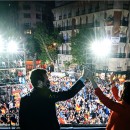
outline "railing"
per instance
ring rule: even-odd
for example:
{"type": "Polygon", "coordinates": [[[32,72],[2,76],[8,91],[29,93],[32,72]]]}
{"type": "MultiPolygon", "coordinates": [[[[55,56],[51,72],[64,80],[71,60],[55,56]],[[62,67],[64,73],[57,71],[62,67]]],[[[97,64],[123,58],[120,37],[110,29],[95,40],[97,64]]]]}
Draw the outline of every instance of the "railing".
{"type": "Polygon", "coordinates": [[[126,53],[116,53],[114,54],[113,54],[109,57],[114,58],[126,58],[126,53]]]}
{"type": "Polygon", "coordinates": [[[79,130],[105,130],[105,127],[61,127],[61,130],[70,130],[74,129],[79,130]]]}
{"type": "MultiPolygon", "coordinates": [[[[61,127],[60,130],[70,130],[74,129],[79,130],[105,130],[105,127],[61,127]]],[[[20,129],[19,126],[15,126],[17,127],[13,126],[9,127],[11,126],[0,126],[0,128],[1,130],[6,129],[20,129]]]]}
{"type": "Polygon", "coordinates": [[[85,125],[81,124],[83,125],[79,124],[75,125],[69,124],[65,124],[67,125],[61,125],[61,130],[65,130],[68,129],[69,130],[73,129],[80,130],[105,130],[106,126],[104,125],[102,125],[98,124],[100,125],[96,124],[98,125],[92,124],[85,125]]]}

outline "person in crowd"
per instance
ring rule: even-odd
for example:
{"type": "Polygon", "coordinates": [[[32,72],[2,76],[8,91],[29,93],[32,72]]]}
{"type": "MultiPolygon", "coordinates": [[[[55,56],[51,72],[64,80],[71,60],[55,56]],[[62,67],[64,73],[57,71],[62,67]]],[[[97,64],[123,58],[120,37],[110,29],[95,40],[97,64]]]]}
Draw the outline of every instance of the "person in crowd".
{"type": "MultiPolygon", "coordinates": [[[[109,117],[108,124],[107,122],[106,130],[129,130],[130,128],[130,122],[129,124],[130,116],[130,81],[125,81],[124,83],[124,87],[122,93],[121,100],[119,101],[119,98],[118,101],[120,102],[117,102],[114,101],[110,99],[106,96],[104,95],[102,91],[98,86],[94,79],[90,70],[89,71],[89,78],[92,84],[94,89],[95,89],[95,93],[103,104],[110,109],[111,109],[111,113],[109,117]]],[[[114,84],[114,81],[112,81],[112,84],[114,84]]],[[[115,92],[114,90],[113,92],[115,92]]]]}
{"type": "Polygon", "coordinates": [[[84,69],[84,71],[83,75],[79,79],[69,90],[60,92],[54,92],[49,89],[50,85],[47,74],[47,71],[43,69],[35,69],[31,72],[30,79],[32,84],[34,88],[33,92],[28,96],[23,97],[20,102],[19,121],[20,128],[23,130],[35,129],[43,129],[41,128],[48,130],[60,130],[60,127],[57,119],[55,107],[55,103],[59,101],[64,101],[71,98],[77,94],[85,85],[84,83],[89,74],[88,72],[87,74],[87,69],[84,69]]]}

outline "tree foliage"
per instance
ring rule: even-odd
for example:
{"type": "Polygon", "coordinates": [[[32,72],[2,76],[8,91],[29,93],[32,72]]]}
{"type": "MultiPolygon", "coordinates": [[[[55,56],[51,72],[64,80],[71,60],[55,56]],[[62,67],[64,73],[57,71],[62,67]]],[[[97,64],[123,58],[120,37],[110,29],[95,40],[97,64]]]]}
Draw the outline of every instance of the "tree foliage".
{"type": "Polygon", "coordinates": [[[44,23],[41,23],[40,25],[39,23],[34,31],[32,38],[29,40],[33,43],[31,44],[32,46],[31,48],[33,49],[30,51],[34,51],[34,53],[37,53],[38,58],[42,60],[44,63],[47,60],[52,62],[56,59],[57,53],[57,49],[56,49],[61,43],[61,38],[59,36],[57,31],[56,30],[51,32],[47,29],[44,23]],[[56,45],[53,44],[56,43],[56,45]]]}
{"type": "Polygon", "coordinates": [[[77,33],[75,37],[74,35],[71,39],[71,50],[73,58],[73,62],[75,62],[79,64],[83,64],[86,63],[88,56],[87,58],[87,54],[91,53],[90,52],[90,45],[92,41],[94,38],[94,31],[91,29],[80,29],[79,33],[77,33]]]}

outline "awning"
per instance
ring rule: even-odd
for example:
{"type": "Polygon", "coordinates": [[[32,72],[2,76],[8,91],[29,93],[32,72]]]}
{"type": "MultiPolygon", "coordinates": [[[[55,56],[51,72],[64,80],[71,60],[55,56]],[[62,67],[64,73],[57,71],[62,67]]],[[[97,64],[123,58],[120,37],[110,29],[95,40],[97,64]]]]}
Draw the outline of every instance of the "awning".
{"type": "MultiPolygon", "coordinates": [[[[35,62],[31,60],[27,60],[26,63],[26,65],[33,65],[34,63],[35,62]]],[[[36,65],[41,64],[41,60],[37,60],[36,63],[36,65]]]]}

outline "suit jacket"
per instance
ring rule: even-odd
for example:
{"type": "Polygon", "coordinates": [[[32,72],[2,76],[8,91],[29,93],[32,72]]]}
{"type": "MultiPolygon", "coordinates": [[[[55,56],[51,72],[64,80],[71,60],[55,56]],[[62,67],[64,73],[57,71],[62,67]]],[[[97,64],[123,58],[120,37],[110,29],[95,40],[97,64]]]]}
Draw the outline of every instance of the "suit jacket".
{"type": "Polygon", "coordinates": [[[83,82],[80,80],[78,80],[68,91],[58,92],[53,92],[49,89],[45,87],[41,88],[34,89],[34,91],[29,95],[31,96],[26,96],[21,99],[20,104],[19,120],[20,128],[24,130],[30,130],[34,129],[36,130],[40,129],[47,130],[60,130],[60,127],[57,119],[55,107],[55,103],[59,101],[63,101],[71,98],[81,90],[84,86],[83,82]]]}

